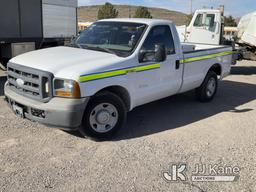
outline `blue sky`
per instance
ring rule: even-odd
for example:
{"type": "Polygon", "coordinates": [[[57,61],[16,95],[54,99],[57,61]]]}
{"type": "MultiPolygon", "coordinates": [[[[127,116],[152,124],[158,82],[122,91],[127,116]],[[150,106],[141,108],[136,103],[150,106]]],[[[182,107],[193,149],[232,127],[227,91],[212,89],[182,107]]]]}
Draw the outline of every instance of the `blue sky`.
{"type": "MultiPolygon", "coordinates": [[[[210,8],[211,7],[217,8],[220,5],[225,5],[225,11],[226,15],[232,15],[236,17],[238,17],[242,16],[247,13],[254,11],[256,11],[256,0],[192,0],[193,2],[193,10],[204,7],[205,6],[210,8]]],[[[108,2],[110,2],[114,4],[127,4],[138,5],[164,8],[172,10],[179,11],[186,13],[190,12],[189,4],[190,0],[125,0],[108,0],[108,2]]],[[[94,5],[103,4],[107,1],[105,0],[78,0],[80,6],[81,5],[94,5]]]]}

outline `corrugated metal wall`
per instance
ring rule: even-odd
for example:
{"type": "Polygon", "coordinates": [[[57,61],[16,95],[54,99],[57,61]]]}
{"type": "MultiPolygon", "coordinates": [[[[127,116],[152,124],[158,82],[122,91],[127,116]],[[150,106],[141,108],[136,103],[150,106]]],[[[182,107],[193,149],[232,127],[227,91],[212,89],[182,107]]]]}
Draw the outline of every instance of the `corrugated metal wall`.
{"type": "Polygon", "coordinates": [[[76,35],[77,26],[76,13],[76,8],[55,5],[43,4],[43,24],[44,38],[66,37],[71,37],[72,35],[76,35]]]}
{"type": "Polygon", "coordinates": [[[45,39],[46,38],[63,37],[71,37],[72,35],[76,35],[77,27],[76,9],[78,2],[77,0],[43,0],[43,26],[44,30],[43,30],[45,39]]]}

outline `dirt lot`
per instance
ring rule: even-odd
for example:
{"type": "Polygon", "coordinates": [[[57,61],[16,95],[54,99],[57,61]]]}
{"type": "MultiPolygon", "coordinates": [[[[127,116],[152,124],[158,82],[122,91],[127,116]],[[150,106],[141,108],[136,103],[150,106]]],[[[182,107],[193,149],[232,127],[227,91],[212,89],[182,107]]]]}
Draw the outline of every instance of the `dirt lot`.
{"type": "Polygon", "coordinates": [[[251,192],[256,191],[256,71],[256,63],[246,61],[240,63],[232,69],[232,75],[220,84],[219,91],[213,103],[203,104],[195,101],[192,92],[172,97],[140,107],[129,114],[127,125],[118,135],[116,139],[108,142],[96,142],[89,139],[80,138],[78,133],[69,133],[59,130],[48,128],[39,124],[17,118],[7,106],[2,97],[0,97],[0,191],[100,191],[129,191],[133,192],[152,191],[213,191],[232,191],[251,192]],[[191,178],[185,182],[166,182],[161,175],[163,171],[168,170],[170,163],[179,163],[177,162],[188,163],[187,175],[191,175],[191,168],[198,163],[237,166],[241,169],[238,181],[234,182],[191,182],[191,178]]]}

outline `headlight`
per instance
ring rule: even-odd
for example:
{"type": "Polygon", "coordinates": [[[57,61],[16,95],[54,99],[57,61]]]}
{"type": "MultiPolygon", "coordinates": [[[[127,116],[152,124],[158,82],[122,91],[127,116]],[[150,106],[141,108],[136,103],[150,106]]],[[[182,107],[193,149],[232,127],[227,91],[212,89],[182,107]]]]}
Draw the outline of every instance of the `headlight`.
{"type": "Polygon", "coordinates": [[[78,98],[80,98],[81,97],[79,84],[75,81],[71,80],[59,79],[54,79],[54,96],[61,97],[78,98]]]}

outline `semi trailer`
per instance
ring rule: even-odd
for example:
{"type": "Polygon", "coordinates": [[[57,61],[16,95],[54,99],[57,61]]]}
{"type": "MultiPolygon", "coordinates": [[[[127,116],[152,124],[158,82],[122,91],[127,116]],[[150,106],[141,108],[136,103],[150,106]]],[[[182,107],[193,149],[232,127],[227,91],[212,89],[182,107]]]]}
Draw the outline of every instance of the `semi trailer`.
{"type": "Polygon", "coordinates": [[[64,45],[64,42],[77,34],[77,7],[78,3],[77,0],[10,0],[6,1],[0,1],[0,63],[4,67],[11,58],[23,53],[34,50],[47,47],[51,47],[60,45],[64,45]]]}

